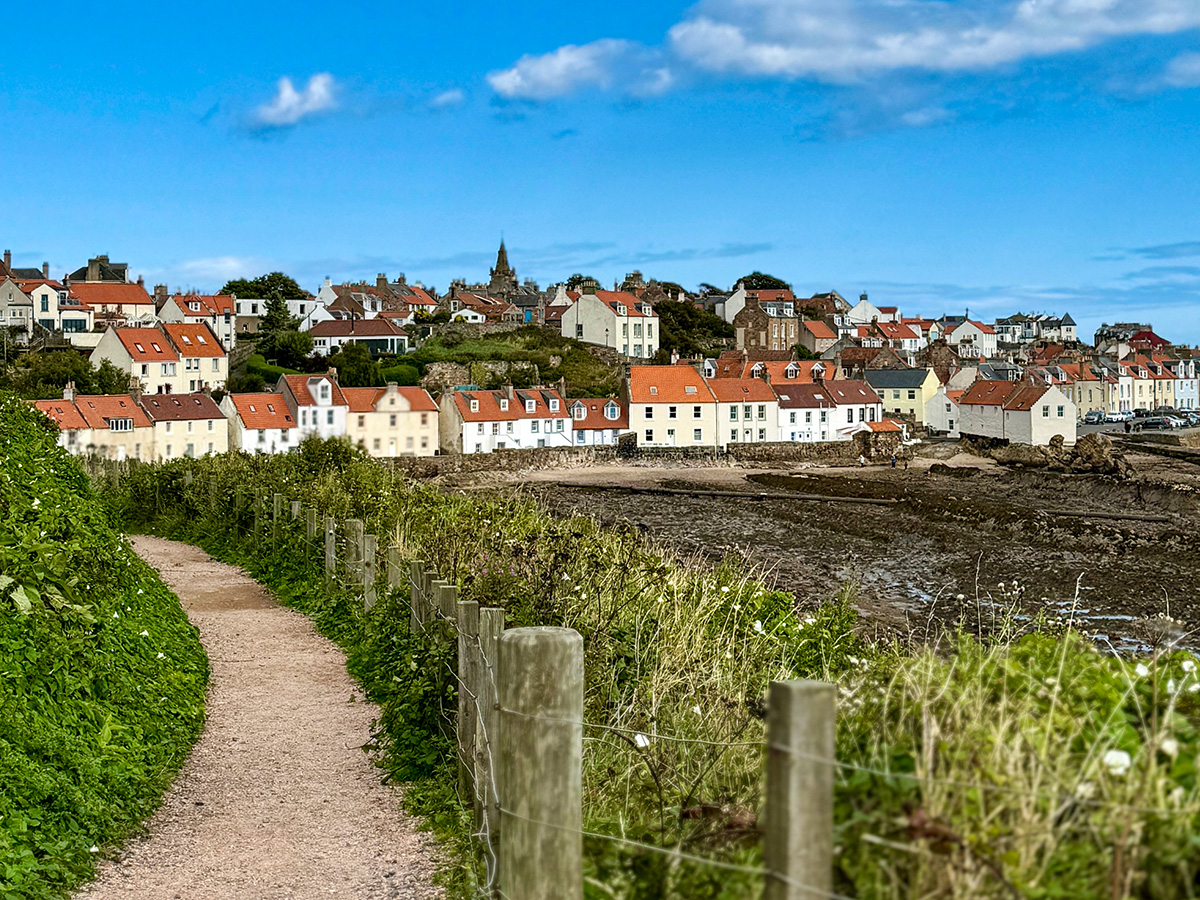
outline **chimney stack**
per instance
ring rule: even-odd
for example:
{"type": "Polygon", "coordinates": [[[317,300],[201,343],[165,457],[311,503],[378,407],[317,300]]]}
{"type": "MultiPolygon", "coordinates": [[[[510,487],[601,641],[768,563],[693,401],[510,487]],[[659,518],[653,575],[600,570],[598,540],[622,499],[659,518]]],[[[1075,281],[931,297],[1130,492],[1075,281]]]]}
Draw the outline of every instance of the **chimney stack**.
{"type": "Polygon", "coordinates": [[[44,280],[49,280],[49,265],[48,261],[44,261],[42,268],[42,276],[44,280]]]}

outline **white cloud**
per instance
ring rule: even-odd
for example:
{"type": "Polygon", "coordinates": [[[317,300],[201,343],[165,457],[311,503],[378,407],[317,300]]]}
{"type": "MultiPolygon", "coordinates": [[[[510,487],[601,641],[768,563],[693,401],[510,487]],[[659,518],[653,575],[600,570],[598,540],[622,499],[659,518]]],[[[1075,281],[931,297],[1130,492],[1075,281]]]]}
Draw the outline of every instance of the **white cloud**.
{"type": "MultiPolygon", "coordinates": [[[[561,96],[584,88],[603,89],[653,84],[646,76],[651,70],[665,73],[658,90],[674,85],[676,70],[689,69],[721,74],[845,83],[894,71],[959,72],[988,70],[1023,60],[1081,50],[1124,36],[1170,34],[1200,27],[1200,0],[961,0],[953,3],[930,0],[704,0],[669,31],[662,51],[615,39],[565,46],[547,54],[523,56],[512,68],[491,74],[488,81],[501,96],[538,100],[561,96]],[[626,77],[632,63],[636,78],[626,77]]],[[[1182,56],[1175,77],[1193,84],[1197,64],[1182,56]]]]}
{"type": "Polygon", "coordinates": [[[448,109],[460,106],[465,103],[466,97],[465,93],[460,89],[455,88],[447,90],[437,95],[430,100],[428,104],[429,108],[435,110],[441,110],[448,109]]]}
{"type": "Polygon", "coordinates": [[[282,77],[278,84],[276,96],[268,103],[261,106],[255,111],[254,120],[259,127],[270,128],[281,128],[293,126],[308,117],[333,110],[337,107],[336,86],[333,76],[328,73],[319,73],[311,77],[302,91],[297,91],[290,77],[282,77]]]}
{"type": "Polygon", "coordinates": [[[1168,64],[1163,80],[1168,86],[1183,88],[1200,86],[1200,53],[1190,53],[1178,56],[1168,64]]]}
{"type": "Polygon", "coordinates": [[[665,90],[674,82],[670,70],[661,65],[658,52],[632,42],[613,39],[605,39],[582,45],[565,45],[550,53],[539,55],[525,55],[511,68],[489,74],[486,79],[497,93],[508,99],[543,101],[566,95],[585,88],[607,89],[618,87],[636,95],[651,95],[665,90]]]}

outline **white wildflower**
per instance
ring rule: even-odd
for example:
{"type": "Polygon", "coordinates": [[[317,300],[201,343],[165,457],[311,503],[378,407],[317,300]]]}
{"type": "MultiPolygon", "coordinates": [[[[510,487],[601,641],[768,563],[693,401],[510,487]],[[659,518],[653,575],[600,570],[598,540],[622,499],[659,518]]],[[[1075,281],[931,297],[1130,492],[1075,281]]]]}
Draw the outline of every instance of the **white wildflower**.
{"type": "Polygon", "coordinates": [[[1137,677],[1142,678],[1149,676],[1149,670],[1143,663],[1138,663],[1135,669],[1135,673],[1137,677]]]}
{"type": "Polygon", "coordinates": [[[1104,754],[1102,760],[1103,764],[1113,776],[1122,777],[1127,774],[1132,764],[1132,760],[1130,754],[1123,750],[1111,749],[1104,754]]]}
{"type": "Polygon", "coordinates": [[[1179,754],[1179,743],[1177,739],[1170,737],[1165,739],[1161,742],[1160,749],[1168,756],[1173,759],[1179,754]]]}
{"type": "Polygon", "coordinates": [[[634,734],[634,742],[637,747],[644,749],[650,745],[650,740],[648,736],[641,733],[634,734]]]}

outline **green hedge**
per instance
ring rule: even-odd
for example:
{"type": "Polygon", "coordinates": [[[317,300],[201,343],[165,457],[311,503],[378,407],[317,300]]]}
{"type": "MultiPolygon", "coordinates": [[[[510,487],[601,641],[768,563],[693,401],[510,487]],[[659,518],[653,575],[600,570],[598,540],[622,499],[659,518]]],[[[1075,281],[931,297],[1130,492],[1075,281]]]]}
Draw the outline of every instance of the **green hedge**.
{"type": "Polygon", "coordinates": [[[152,811],[201,730],[208,668],[206,656],[176,599],[113,526],[77,462],[56,446],[57,429],[23,401],[0,395],[0,897],[7,900],[61,897],[91,873],[96,856],[131,832],[152,811]]]}

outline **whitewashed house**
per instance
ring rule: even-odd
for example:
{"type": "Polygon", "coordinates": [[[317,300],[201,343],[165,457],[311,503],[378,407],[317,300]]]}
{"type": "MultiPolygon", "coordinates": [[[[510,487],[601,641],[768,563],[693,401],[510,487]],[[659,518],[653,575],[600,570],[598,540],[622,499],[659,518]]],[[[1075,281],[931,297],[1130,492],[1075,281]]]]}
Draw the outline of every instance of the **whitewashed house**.
{"type": "Polygon", "coordinates": [[[569,447],[574,444],[573,421],[565,400],[556,389],[541,387],[520,391],[507,384],[502,390],[477,390],[462,388],[446,391],[441,395],[439,406],[440,445],[443,452],[455,452],[465,454],[486,453],[504,449],[525,449],[541,447],[569,447]]]}
{"type": "Polygon", "coordinates": [[[1004,440],[1031,445],[1047,445],[1055,435],[1062,435],[1066,443],[1073,444],[1076,440],[1077,411],[1074,403],[1059,388],[1004,381],[980,381],[971,386],[959,400],[959,430],[962,435],[1004,440]]]}
{"type": "Polygon", "coordinates": [[[295,449],[299,443],[297,423],[284,399],[277,393],[262,392],[252,393],[227,394],[220,403],[220,409],[228,423],[228,445],[231,450],[238,450],[253,454],[266,454],[285,453],[295,449]]]}

